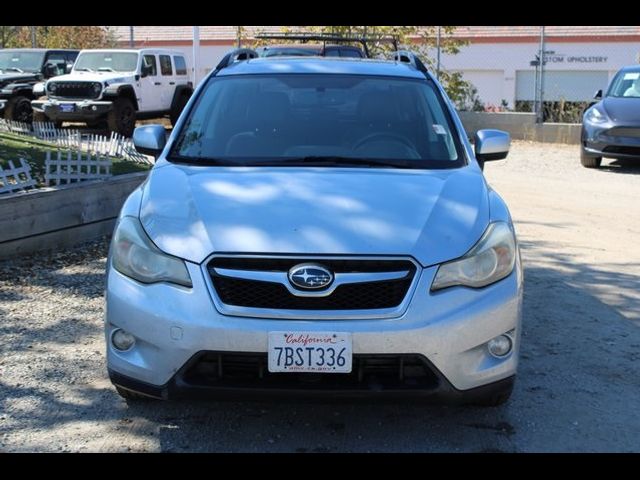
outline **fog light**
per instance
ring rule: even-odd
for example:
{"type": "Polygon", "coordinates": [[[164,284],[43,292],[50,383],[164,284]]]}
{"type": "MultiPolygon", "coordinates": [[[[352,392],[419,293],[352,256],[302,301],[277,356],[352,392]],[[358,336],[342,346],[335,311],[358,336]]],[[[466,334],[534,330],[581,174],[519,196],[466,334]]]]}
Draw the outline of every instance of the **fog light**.
{"type": "Polygon", "coordinates": [[[135,343],[135,337],[129,333],[120,329],[116,329],[112,335],[112,343],[117,350],[124,351],[130,349],[135,343]]]}
{"type": "Polygon", "coordinates": [[[98,110],[97,109],[97,108],[95,105],[90,108],[94,111],[98,110]]]}
{"type": "Polygon", "coordinates": [[[501,335],[489,341],[487,345],[489,351],[493,356],[498,357],[503,357],[511,352],[512,346],[512,342],[511,338],[507,335],[501,335]]]}

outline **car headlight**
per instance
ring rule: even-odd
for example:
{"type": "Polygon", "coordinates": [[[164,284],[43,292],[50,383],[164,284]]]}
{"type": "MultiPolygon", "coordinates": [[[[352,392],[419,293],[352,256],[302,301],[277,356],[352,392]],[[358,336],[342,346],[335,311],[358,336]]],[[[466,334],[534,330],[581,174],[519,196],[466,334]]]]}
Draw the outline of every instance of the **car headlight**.
{"type": "Polygon", "coordinates": [[[480,240],[467,254],[456,260],[440,264],[430,290],[436,290],[456,285],[478,288],[486,286],[504,278],[510,274],[514,268],[516,256],[516,245],[514,233],[509,225],[504,222],[491,223],[480,240]]]}
{"type": "Polygon", "coordinates": [[[144,283],[167,282],[192,287],[192,283],[185,262],[178,258],[165,254],[156,247],[145,233],[138,219],[126,215],[119,222],[114,235],[112,250],[112,263],[115,269],[127,276],[144,283]]]}
{"type": "Polygon", "coordinates": [[[595,107],[593,107],[587,111],[585,115],[585,120],[586,120],[592,123],[602,123],[607,122],[608,118],[605,113],[601,111],[595,107]]]}
{"type": "Polygon", "coordinates": [[[56,83],[49,83],[47,86],[48,90],[52,93],[55,93],[56,89],[57,91],[57,87],[56,83]]]}
{"type": "Polygon", "coordinates": [[[100,83],[94,83],[93,88],[95,94],[98,95],[99,95],[102,90],[102,84],[100,83]]]}

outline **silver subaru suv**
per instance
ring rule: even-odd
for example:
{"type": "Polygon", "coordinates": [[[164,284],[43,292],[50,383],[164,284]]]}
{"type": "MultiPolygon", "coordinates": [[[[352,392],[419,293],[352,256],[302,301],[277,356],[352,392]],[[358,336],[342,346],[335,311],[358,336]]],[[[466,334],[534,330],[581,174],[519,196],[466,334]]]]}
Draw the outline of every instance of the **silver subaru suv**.
{"type": "Polygon", "coordinates": [[[443,89],[415,55],[400,51],[393,60],[273,57],[242,60],[230,53],[199,86],[167,141],[162,126],[140,126],[133,139],[139,151],[159,156],[146,181],[128,197],[117,222],[108,259],[106,338],[109,376],[120,394],[127,399],[268,395],[410,397],[452,403],[498,405],[510,397],[517,368],[521,326],[523,276],[518,245],[509,211],[501,198],[485,181],[480,164],[507,157],[510,136],[498,130],[480,130],[472,148],[455,110],[443,89]]]}

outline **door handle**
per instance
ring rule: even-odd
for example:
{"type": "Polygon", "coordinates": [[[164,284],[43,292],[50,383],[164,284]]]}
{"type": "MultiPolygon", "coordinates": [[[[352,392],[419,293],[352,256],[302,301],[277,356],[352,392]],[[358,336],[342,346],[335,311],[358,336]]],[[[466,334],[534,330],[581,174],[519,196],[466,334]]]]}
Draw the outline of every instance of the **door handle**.
{"type": "Polygon", "coordinates": [[[170,85],[175,85],[175,82],[169,82],[170,85]]]}
{"type": "Polygon", "coordinates": [[[161,85],[161,82],[154,82],[154,85],[161,85]]]}

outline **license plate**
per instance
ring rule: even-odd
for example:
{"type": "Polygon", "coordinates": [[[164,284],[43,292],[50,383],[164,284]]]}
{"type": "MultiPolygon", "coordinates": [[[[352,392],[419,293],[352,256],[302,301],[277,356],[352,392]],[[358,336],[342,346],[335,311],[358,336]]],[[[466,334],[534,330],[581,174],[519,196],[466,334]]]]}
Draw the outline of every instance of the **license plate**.
{"type": "Polygon", "coordinates": [[[327,373],[350,373],[352,368],[352,339],[350,333],[282,331],[278,332],[269,332],[268,345],[268,372],[304,372],[327,373]]]}
{"type": "Polygon", "coordinates": [[[60,104],[60,108],[61,112],[69,113],[70,112],[74,112],[75,110],[75,104],[60,104]]]}

